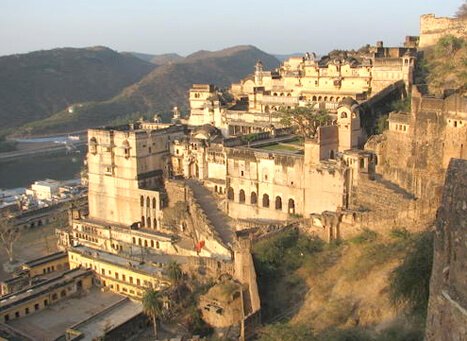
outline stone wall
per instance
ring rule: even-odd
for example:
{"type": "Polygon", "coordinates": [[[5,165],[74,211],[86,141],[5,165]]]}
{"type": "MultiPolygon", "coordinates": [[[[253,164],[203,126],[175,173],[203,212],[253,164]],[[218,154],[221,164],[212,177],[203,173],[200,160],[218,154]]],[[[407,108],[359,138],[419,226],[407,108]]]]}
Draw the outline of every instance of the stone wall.
{"type": "Polygon", "coordinates": [[[391,181],[421,200],[431,205],[433,215],[439,205],[447,163],[452,158],[467,158],[466,149],[464,145],[467,140],[467,101],[463,93],[456,93],[446,98],[436,98],[422,97],[415,90],[412,95],[412,111],[409,115],[409,127],[407,132],[401,132],[390,130],[369,139],[365,146],[366,150],[373,151],[377,157],[376,173],[380,175],[385,179],[391,181]]]}
{"type": "Polygon", "coordinates": [[[426,340],[467,340],[467,218],[467,161],[463,160],[453,159],[449,165],[442,199],[436,223],[436,232],[434,246],[434,255],[433,268],[430,286],[430,295],[427,321],[426,340]]]}
{"type": "Polygon", "coordinates": [[[205,245],[200,253],[201,256],[214,257],[220,259],[228,260],[232,258],[232,255],[229,246],[225,245],[212,223],[196,199],[191,188],[187,186],[181,181],[166,181],[165,185],[168,195],[168,203],[170,208],[178,202],[185,202],[188,208],[189,216],[186,222],[188,230],[183,232],[190,234],[191,237],[194,238],[195,242],[204,241],[205,245]]]}
{"type": "Polygon", "coordinates": [[[437,17],[433,14],[427,14],[421,16],[420,21],[420,34],[419,47],[424,48],[435,45],[442,36],[450,34],[459,37],[465,37],[467,34],[467,18],[459,18],[437,17]]]}

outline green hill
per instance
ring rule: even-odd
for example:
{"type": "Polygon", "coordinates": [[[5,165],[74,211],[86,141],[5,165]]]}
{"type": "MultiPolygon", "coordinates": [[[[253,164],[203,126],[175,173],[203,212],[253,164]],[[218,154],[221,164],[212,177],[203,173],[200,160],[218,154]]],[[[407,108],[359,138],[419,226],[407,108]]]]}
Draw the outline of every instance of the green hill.
{"type": "Polygon", "coordinates": [[[96,101],[85,103],[72,113],[64,110],[46,119],[25,125],[22,129],[23,133],[41,134],[57,132],[63,132],[107,124],[125,123],[130,119],[134,119],[140,116],[152,117],[156,113],[168,113],[175,105],[186,112],[188,103],[187,99],[188,91],[193,83],[212,83],[222,87],[226,87],[251,73],[257,60],[261,59],[267,70],[278,66],[279,62],[276,58],[252,46],[238,46],[214,52],[201,51],[187,57],[180,62],[175,62],[163,65],[155,69],[138,82],[126,88],[118,95],[105,101],[96,101]]]}
{"type": "Polygon", "coordinates": [[[73,103],[105,99],[113,96],[127,86],[139,80],[156,66],[143,61],[133,56],[120,54],[110,49],[103,47],[94,47],[90,48],[65,48],[41,51],[0,57],[0,131],[9,130],[32,121],[42,119],[64,109],[73,103]]]}

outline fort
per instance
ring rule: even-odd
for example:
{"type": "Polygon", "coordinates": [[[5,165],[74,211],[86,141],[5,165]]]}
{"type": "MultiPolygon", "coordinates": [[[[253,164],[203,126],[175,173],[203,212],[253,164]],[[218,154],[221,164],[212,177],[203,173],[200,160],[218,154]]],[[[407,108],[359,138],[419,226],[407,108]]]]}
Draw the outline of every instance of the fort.
{"type": "Polygon", "coordinates": [[[443,36],[448,35],[452,35],[458,37],[464,37],[467,35],[467,31],[466,27],[467,19],[466,17],[456,18],[441,17],[437,17],[433,14],[426,14],[421,16],[420,21],[420,34],[419,47],[422,49],[435,45],[438,40],[443,36]]]}
{"type": "MultiPolygon", "coordinates": [[[[152,122],[142,119],[127,125],[89,129],[88,134],[88,209],[71,207],[68,226],[56,230],[62,252],[23,266],[24,271],[1,285],[5,298],[0,305],[0,316],[10,332],[21,334],[10,322],[69,295],[80,295],[97,287],[108,295],[121,295],[138,302],[149,287],[162,292],[172,285],[167,273],[168,263],[176,261],[184,271],[204,282],[216,282],[198,302],[203,317],[219,334],[245,340],[251,338],[261,321],[261,305],[251,247],[256,240],[289,228],[330,241],[350,238],[368,229],[384,233],[405,225],[410,231],[420,231],[433,222],[439,205],[445,176],[450,163],[449,184],[460,167],[452,158],[467,159],[467,104],[465,88],[458,89],[440,98],[422,96],[413,83],[417,54],[417,40],[409,36],[404,47],[385,47],[381,41],[363,53],[326,56],[318,60],[314,54],[289,58],[276,70],[266,71],[260,61],[255,64],[253,74],[232,85],[229,91],[221,91],[211,84],[194,84],[189,91],[190,116],[182,118],[175,108],[172,123],[161,123],[157,115],[152,122]],[[394,97],[404,98],[411,93],[410,112],[389,112],[388,129],[381,134],[369,137],[361,122],[373,119],[374,107],[394,97]],[[21,301],[27,290],[37,291],[40,302],[31,297],[21,301]],[[303,115],[308,126],[300,131],[300,121],[286,121],[303,115]],[[43,281],[31,282],[36,275],[53,277],[43,281]],[[46,291],[48,283],[59,291],[46,291]]],[[[421,19],[420,47],[430,46],[443,33],[463,34],[465,27],[461,19],[440,19],[428,14],[421,19]]],[[[71,338],[88,333],[92,320],[75,321],[66,334],[71,338]]],[[[140,323],[141,312],[125,300],[115,306],[129,306],[133,328],[140,323]]],[[[108,307],[97,314],[103,317],[113,310],[108,307]]],[[[114,330],[115,335],[125,335],[123,328],[114,330]]],[[[438,317],[430,327],[436,329],[438,317]]]]}

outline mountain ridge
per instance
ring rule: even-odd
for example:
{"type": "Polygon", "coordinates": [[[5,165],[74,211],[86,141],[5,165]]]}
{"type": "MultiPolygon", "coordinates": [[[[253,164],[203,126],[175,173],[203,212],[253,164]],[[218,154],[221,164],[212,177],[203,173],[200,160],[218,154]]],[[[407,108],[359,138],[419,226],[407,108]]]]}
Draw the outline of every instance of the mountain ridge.
{"type": "Polygon", "coordinates": [[[183,61],[164,64],[154,69],[137,82],[126,87],[118,94],[111,98],[98,102],[97,101],[84,103],[72,113],[63,110],[43,120],[27,124],[20,130],[20,134],[39,134],[61,132],[65,132],[71,129],[84,129],[94,126],[109,124],[125,123],[141,116],[151,117],[155,114],[167,114],[175,105],[185,112],[188,108],[188,91],[193,83],[211,83],[221,87],[226,87],[252,73],[256,60],[261,59],[266,69],[271,69],[279,66],[279,61],[274,57],[252,46],[241,45],[217,51],[200,51],[187,57],[183,61]]]}
{"type": "Polygon", "coordinates": [[[32,121],[45,118],[56,112],[64,109],[73,103],[96,100],[103,100],[117,93],[127,86],[134,83],[156,67],[133,56],[126,56],[106,47],[100,46],[95,46],[84,48],[60,48],[49,50],[41,50],[23,54],[17,54],[0,57],[0,131],[10,130],[32,121]]]}

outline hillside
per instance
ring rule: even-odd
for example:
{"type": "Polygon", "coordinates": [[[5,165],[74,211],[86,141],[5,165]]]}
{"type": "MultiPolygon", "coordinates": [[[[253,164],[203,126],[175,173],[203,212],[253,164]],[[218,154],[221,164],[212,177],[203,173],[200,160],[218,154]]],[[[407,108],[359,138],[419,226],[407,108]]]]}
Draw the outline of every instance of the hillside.
{"type": "Polygon", "coordinates": [[[289,231],[261,241],[254,246],[255,265],[257,270],[262,306],[263,329],[259,331],[260,341],[283,341],[287,340],[304,341],[352,340],[375,341],[423,341],[432,259],[432,232],[425,232],[412,234],[403,229],[398,229],[385,236],[369,231],[364,231],[360,236],[338,244],[326,244],[319,239],[289,231]]]}
{"type": "Polygon", "coordinates": [[[420,87],[422,91],[435,95],[442,95],[445,90],[458,88],[462,86],[467,86],[467,39],[463,38],[457,38],[451,35],[446,35],[439,40],[435,46],[424,49],[422,58],[418,61],[415,80],[416,84],[427,85],[420,87]]]}
{"type": "Polygon", "coordinates": [[[193,83],[212,83],[220,87],[226,87],[251,73],[257,60],[261,59],[266,69],[277,67],[279,63],[277,59],[251,46],[239,46],[214,52],[200,51],[185,58],[180,62],[165,64],[155,69],[138,82],[126,88],[118,95],[108,100],[100,102],[89,102],[78,108],[72,113],[65,111],[60,112],[44,120],[34,122],[23,127],[22,132],[36,134],[67,131],[107,124],[125,123],[130,119],[134,119],[142,116],[151,117],[156,113],[168,113],[175,106],[186,112],[188,104],[187,98],[189,89],[193,83]]]}
{"type": "Polygon", "coordinates": [[[110,49],[103,47],[92,47],[90,48],[64,48],[0,57],[0,131],[17,127],[28,122],[48,117],[52,114],[62,110],[72,103],[106,99],[113,96],[127,86],[139,80],[156,67],[133,56],[120,54],[110,49]]]}

